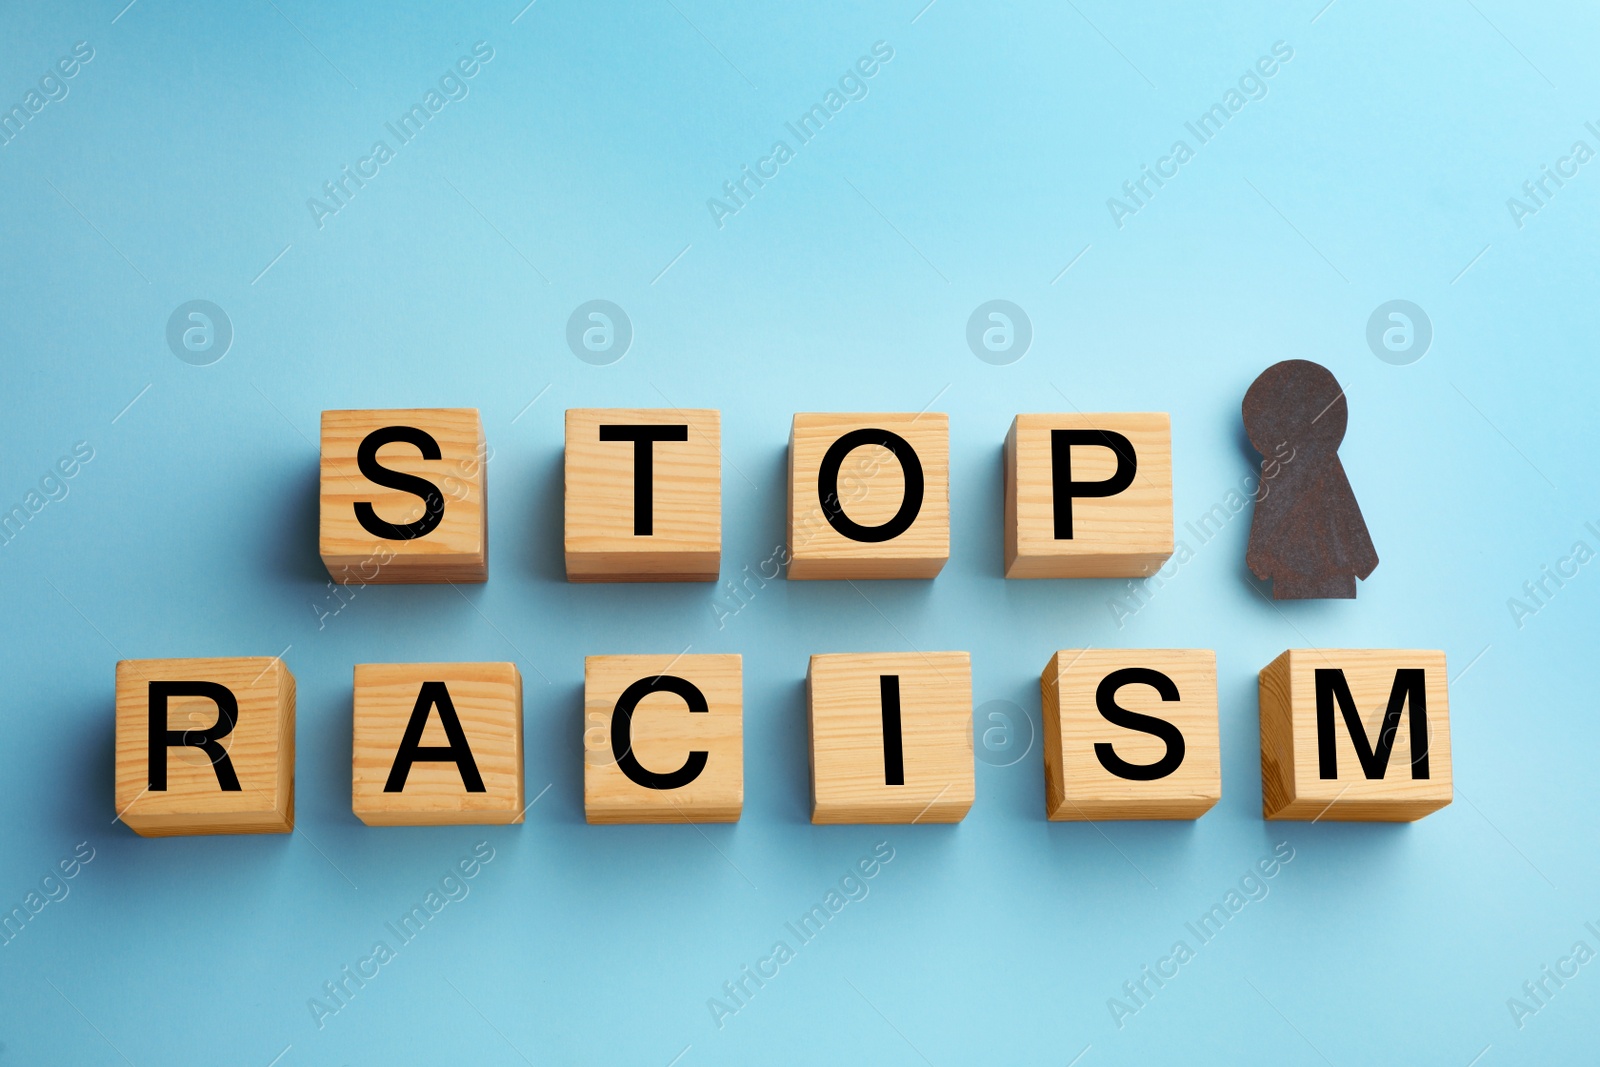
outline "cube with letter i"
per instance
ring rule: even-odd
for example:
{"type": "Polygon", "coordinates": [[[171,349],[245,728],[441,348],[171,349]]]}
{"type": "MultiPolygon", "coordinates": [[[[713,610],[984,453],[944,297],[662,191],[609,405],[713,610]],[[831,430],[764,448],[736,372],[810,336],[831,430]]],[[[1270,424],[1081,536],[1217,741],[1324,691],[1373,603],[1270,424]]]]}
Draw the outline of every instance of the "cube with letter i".
{"type": "Polygon", "coordinates": [[[813,790],[813,823],[950,823],[962,821],[974,801],[975,781],[970,656],[963,651],[895,654],[813,654],[806,683],[813,790]]]}

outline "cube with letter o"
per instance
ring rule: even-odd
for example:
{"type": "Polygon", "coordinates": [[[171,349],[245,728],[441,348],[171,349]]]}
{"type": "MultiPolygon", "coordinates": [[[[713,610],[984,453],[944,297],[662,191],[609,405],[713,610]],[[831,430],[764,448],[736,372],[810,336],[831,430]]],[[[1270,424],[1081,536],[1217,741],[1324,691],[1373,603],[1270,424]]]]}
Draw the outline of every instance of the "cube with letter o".
{"type": "Polygon", "coordinates": [[[949,558],[949,419],[944,413],[913,413],[843,414],[802,413],[794,415],[790,439],[788,501],[789,579],[855,579],[934,578],[949,558]]]}

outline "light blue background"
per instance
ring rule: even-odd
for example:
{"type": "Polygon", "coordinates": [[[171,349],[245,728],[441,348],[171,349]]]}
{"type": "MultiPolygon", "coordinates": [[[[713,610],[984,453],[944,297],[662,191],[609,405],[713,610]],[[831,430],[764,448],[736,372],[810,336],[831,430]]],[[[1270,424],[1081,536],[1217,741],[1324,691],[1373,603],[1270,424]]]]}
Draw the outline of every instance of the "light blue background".
{"type": "Polygon", "coordinates": [[[96,56],[1,152],[0,509],[16,505],[79,440],[96,456],[0,553],[4,590],[0,904],[8,911],[82,841],[96,857],[0,954],[0,1063],[813,1063],[1439,1063],[1569,1062],[1592,1045],[1600,965],[1586,967],[1519,1031],[1505,1003],[1599,922],[1592,652],[1600,582],[1591,563],[1519,628],[1506,601],[1595,533],[1594,240],[1600,163],[1590,163],[1519,229],[1505,200],[1590,133],[1600,18],[1588,5],[1311,3],[1223,5],[1014,4],[720,5],[699,1],[471,3],[429,13],[284,0],[240,6],[12,5],[0,18],[0,102],[9,108],[80,39],[96,56]],[[1055,648],[1214,647],[1220,680],[1224,798],[1198,823],[1047,824],[1038,743],[1014,766],[980,765],[972,814],[957,827],[811,827],[802,677],[813,651],[970,650],[976,702],[1012,701],[1037,725],[1039,672],[1055,648]],[[670,404],[723,410],[725,578],[782,542],[785,441],[793,411],[944,409],[952,420],[952,557],[935,582],[770,583],[719,630],[710,586],[569,586],[560,558],[562,409],[670,404]],[[1322,361],[1349,391],[1344,462],[1383,561],[1354,601],[1271,605],[1243,569],[1248,513],[1233,520],[1120,628],[1107,604],[1125,582],[1005,582],[1000,575],[1000,443],[1014,413],[1031,410],[1170,411],[1179,532],[1251,472],[1238,403],[1260,369],[1290,356],[1322,361]],[[1442,647],[1451,664],[1456,803],[1413,826],[1264,824],[1260,812],[1255,672],[1285,647],[1442,647]],[[120,657],[268,655],[283,651],[299,683],[296,835],[142,840],[111,819],[113,663],[120,657]],[[491,580],[482,587],[372,587],[318,627],[328,588],[316,551],[316,434],[324,407],[478,406],[491,447],[491,580]],[[351,665],[366,661],[505,659],[524,671],[528,794],[551,787],[519,828],[368,829],[349,811],[351,665]],[[683,649],[745,656],[745,817],[734,827],[600,828],[583,824],[579,712],[583,655],[683,649]],[[320,1030],[307,1004],[481,839],[497,851],[470,889],[320,1030]],[[895,860],[720,1031],[705,1004],[881,840],[895,860]],[[495,59],[321,230],[305,205],[480,39],[495,59]],[[705,205],[879,40],[895,58],[721,230],[705,205]],[[1295,860],[1120,1031],[1106,1003],[1282,841],[1295,860]],[[1105,204],[1279,40],[1295,57],[1120,230],[1105,204]],[[623,305],[637,337],[615,366],[581,363],[563,340],[568,314],[592,297],[623,305]],[[167,316],[194,297],[221,304],[237,334],[224,360],[195,368],[167,350],[167,316]],[[1036,337],[1019,363],[992,367],[966,348],[967,315],[996,296],[1025,307],[1036,337]],[[1426,308],[1436,336],[1421,362],[1392,367],[1367,348],[1367,316],[1394,297],[1426,308]]]}

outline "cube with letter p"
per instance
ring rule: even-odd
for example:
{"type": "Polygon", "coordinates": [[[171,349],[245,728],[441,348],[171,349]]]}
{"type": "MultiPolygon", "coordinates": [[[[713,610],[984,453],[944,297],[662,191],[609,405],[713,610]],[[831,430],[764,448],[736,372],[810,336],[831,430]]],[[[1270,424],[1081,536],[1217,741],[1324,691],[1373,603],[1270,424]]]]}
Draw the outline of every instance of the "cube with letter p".
{"type": "Polygon", "coordinates": [[[1005,441],[1004,572],[1007,578],[1143,577],[1154,573],[1174,552],[1173,503],[1170,418],[1160,413],[1072,414],[1024,414],[1016,416],[1005,441]]]}

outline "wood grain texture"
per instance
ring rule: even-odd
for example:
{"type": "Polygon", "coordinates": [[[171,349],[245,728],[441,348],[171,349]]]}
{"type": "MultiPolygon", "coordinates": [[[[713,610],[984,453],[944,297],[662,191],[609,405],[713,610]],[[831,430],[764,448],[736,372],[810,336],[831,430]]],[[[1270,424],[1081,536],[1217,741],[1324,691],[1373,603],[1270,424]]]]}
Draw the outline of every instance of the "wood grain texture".
{"type": "Polygon", "coordinates": [[[950,823],[962,821],[974,801],[975,783],[970,655],[964,651],[897,654],[824,654],[811,656],[806,683],[813,793],[813,824],[876,823],[950,823]],[[904,785],[887,785],[881,676],[898,675],[904,785]]]}
{"type": "Polygon", "coordinates": [[[1453,797],[1447,670],[1443,651],[1297,649],[1285,651],[1259,673],[1263,814],[1269,820],[1414,821],[1449,804],[1453,797]],[[1401,715],[1384,777],[1366,778],[1352,737],[1336,704],[1332,720],[1338,776],[1329,780],[1320,777],[1315,678],[1318,668],[1342,670],[1370,744],[1377,745],[1398,668],[1413,668],[1425,671],[1428,779],[1414,779],[1409,700],[1401,715]]]}
{"type": "MultiPolygon", "coordinates": [[[[1004,450],[1004,571],[1006,578],[1071,578],[1142,577],[1155,573],[1174,552],[1174,532],[1170,417],[1166,413],[1017,414],[1007,435],[1004,450]],[[1136,469],[1131,486],[1107,497],[1079,497],[1072,499],[1072,539],[1056,539],[1051,430],[1107,430],[1123,435],[1133,447],[1136,469]]],[[[1074,481],[1104,481],[1116,472],[1118,456],[1108,447],[1077,445],[1071,449],[1071,470],[1074,481]]]]}
{"type": "Polygon", "coordinates": [[[322,412],[320,478],[320,554],[334,581],[347,584],[482,582],[487,579],[486,450],[477,409],[431,409],[330,410],[322,412]],[[356,518],[355,503],[369,502],[379,518],[398,525],[413,522],[426,512],[424,500],[415,494],[378,485],[360,473],[357,456],[360,444],[373,430],[396,425],[416,427],[428,433],[438,443],[441,459],[425,460],[415,446],[400,441],[380,447],[376,456],[382,467],[425,479],[435,485],[444,504],[443,518],[435,529],[420,537],[408,540],[381,538],[366,530],[356,518]]]}
{"type": "Polygon", "coordinates": [[[603,655],[586,657],[584,695],[584,800],[586,820],[591,824],[736,822],[741,815],[743,798],[742,656],[735,654],[603,655]],[[640,699],[631,717],[631,752],[644,769],[667,775],[684,766],[692,751],[706,752],[705,766],[693,781],[674,789],[651,789],[630,779],[618,765],[611,742],[612,724],[619,698],[637,681],[663,675],[678,677],[694,685],[706,699],[706,712],[690,712],[683,698],[671,692],[653,692],[640,699]]]}
{"type": "MultiPolygon", "coordinates": [[[[795,414],[790,436],[787,527],[790,556],[786,574],[789,579],[879,579],[936,577],[949,557],[949,421],[946,413],[795,414]],[[885,429],[904,439],[915,452],[924,478],[924,497],[914,523],[889,541],[865,543],[847,538],[832,526],[825,515],[818,487],[819,472],[828,449],[846,433],[869,428],[885,429]]],[[[861,526],[879,526],[891,520],[902,507],[906,483],[901,461],[885,447],[869,444],[853,449],[843,460],[838,479],[838,500],[845,516],[861,526]]]]}
{"type": "Polygon", "coordinates": [[[1140,650],[1062,650],[1053,655],[1041,676],[1047,818],[1058,821],[1149,819],[1194,820],[1210,810],[1221,797],[1220,751],[1215,653],[1209,650],[1140,650]],[[1174,683],[1180,699],[1166,702],[1150,685],[1134,683],[1116,688],[1115,707],[1171,722],[1184,736],[1184,758],[1167,776],[1148,782],[1113,775],[1096,755],[1095,744],[1110,744],[1115,756],[1131,764],[1154,765],[1169,752],[1165,739],[1111,723],[1099,710],[1096,691],[1106,677],[1123,668],[1146,668],[1160,672],[1174,683]]]}
{"type": "MultiPolygon", "coordinates": [[[[141,836],[292,832],[294,821],[295,679],[285,665],[276,657],[123,660],[116,664],[114,804],[120,819],[141,836]],[[224,791],[210,756],[194,746],[177,746],[166,749],[167,787],[163,792],[150,789],[149,738],[149,686],[152,681],[205,681],[219,683],[234,694],[239,713],[234,729],[218,741],[238,779],[239,791],[224,791]]],[[[219,722],[218,704],[206,697],[171,697],[168,702],[167,730],[207,731],[219,722]]]]}
{"type": "MultiPolygon", "coordinates": [[[[357,664],[353,677],[352,810],[367,825],[401,825],[516,824],[524,821],[524,787],[522,679],[514,663],[467,663],[357,664]],[[485,791],[469,792],[460,767],[453,761],[416,761],[410,766],[402,792],[384,792],[424,682],[444,682],[485,791]]],[[[450,745],[437,707],[430,707],[420,744],[429,747],[450,745]]]]}
{"type": "Polygon", "coordinates": [[[565,493],[564,548],[567,578],[574,582],[648,582],[715,581],[721,566],[721,481],[720,412],[708,409],[616,409],[570,409],[566,412],[564,470],[565,493]],[[652,443],[652,532],[647,536],[635,534],[635,443],[600,440],[601,425],[666,425],[687,427],[687,440],[652,443]]]}

